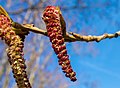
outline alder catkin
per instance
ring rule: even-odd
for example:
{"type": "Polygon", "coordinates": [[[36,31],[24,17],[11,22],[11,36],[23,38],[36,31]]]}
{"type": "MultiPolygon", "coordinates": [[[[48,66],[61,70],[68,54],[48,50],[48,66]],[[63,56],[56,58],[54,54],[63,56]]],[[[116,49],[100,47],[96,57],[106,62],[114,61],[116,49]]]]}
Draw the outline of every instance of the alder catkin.
{"type": "Polygon", "coordinates": [[[21,42],[21,38],[17,35],[15,33],[12,29],[11,23],[9,19],[7,19],[9,18],[3,15],[0,15],[0,36],[2,40],[5,40],[5,42],[8,46],[7,50],[6,48],[7,54],[9,58],[8,60],[11,66],[13,74],[14,77],[18,86],[18,88],[31,88],[31,86],[27,77],[26,70],[25,72],[26,67],[24,58],[23,57],[23,49],[24,45],[22,40],[21,42]]]}
{"type": "Polygon", "coordinates": [[[62,69],[66,76],[67,77],[68,77],[72,80],[70,81],[75,81],[77,80],[75,76],[76,76],[76,74],[73,70],[70,64],[69,56],[68,56],[65,43],[64,42],[63,34],[62,30],[63,30],[61,27],[60,18],[61,20],[60,15],[61,15],[60,13],[60,9],[58,7],[52,6],[47,6],[43,13],[43,19],[46,24],[46,27],[49,38],[51,43],[52,43],[52,47],[57,55],[57,56],[59,60],[58,61],[60,66],[61,64],[62,68],[62,69]]]}

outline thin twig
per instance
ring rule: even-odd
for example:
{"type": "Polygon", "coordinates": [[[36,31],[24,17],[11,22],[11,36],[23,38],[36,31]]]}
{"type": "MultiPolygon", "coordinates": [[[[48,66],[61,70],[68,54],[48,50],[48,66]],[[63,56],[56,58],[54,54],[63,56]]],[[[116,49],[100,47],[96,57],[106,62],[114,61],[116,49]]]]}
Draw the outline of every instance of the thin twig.
{"type": "Polygon", "coordinates": [[[113,34],[110,34],[106,33],[102,35],[98,36],[94,36],[90,35],[86,36],[78,34],[71,32],[68,33],[72,35],[74,36],[76,40],[74,41],[83,41],[90,42],[94,41],[99,42],[104,39],[109,38],[109,39],[114,38],[118,38],[116,37],[120,36],[120,31],[117,32],[113,34]]]}
{"type": "Polygon", "coordinates": [[[33,24],[22,24],[22,25],[16,22],[13,22],[12,25],[14,28],[23,30],[30,31],[37,33],[42,34],[46,36],[47,36],[47,32],[44,30],[40,29],[36,27],[35,28],[33,24]]]}
{"type": "MultiPolygon", "coordinates": [[[[102,35],[98,36],[87,35],[89,36],[81,35],[76,33],[70,32],[66,32],[66,35],[64,36],[65,42],[70,42],[81,41],[90,42],[94,41],[98,42],[104,39],[109,38],[109,39],[112,38],[118,38],[116,37],[120,36],[120,31],[117,32],[113,34],[110,34],[106,33],[102,35]]],[[[35,28],[33,24],[22,24],[22,25],[16,22],[13,22],[13,28],[14,26],[17,30],[17,28],[22,30],[31,31],[36,33],[41,34],[45,36],[47,36],[47,31],[40,29],[36,27],[35,28]]]]}

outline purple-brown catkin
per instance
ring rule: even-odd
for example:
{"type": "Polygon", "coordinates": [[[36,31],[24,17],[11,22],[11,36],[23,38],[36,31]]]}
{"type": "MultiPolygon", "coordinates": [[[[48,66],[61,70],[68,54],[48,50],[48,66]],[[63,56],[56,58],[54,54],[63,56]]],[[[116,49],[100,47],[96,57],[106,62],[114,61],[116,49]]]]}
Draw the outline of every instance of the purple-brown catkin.
{"type": "Polygon", "coordinates": [[[75,76],[76,74],[73,70],[70,64],[69,56],[67,54],[66,46],[64,42],[63,34],[60,21],[61,18],[60,17],[61,13],[60,15],[60,9],[58,7],[52,6],[47,6],[45,10],[44,11],[43,15],[43,19],[46,24],[47,31],[50,41],[52,44],[52,46],[55,52],[56,53],[59,60],[58,61],[60,66],[61,64],[62,68],[62,69],[66,76],[67,77],[68,77],[72,80],[70,81],[75,81],[77,80],[75,76]]]}
{"type": "Polygon", "coordinates": [[[21,38],[17,35],[15,33],[12,29],[11,23],[9,19],[7,19],[9,18],[3,15],[0,15],[0,36],[2,40],[5,40],[5,42],[8,46],[7,51],[6,49],[7,53],[8,56],[10,58],[8,59],[10,64],[12,68],[13,75],[15,79],[18,86],[18,88],[31,88],[31,86],[27,77],[26,70],[25,72],[26,67],[24,58],[23,57],[23,49],[24,45],[22,40],[21,42],[21,38]]]}

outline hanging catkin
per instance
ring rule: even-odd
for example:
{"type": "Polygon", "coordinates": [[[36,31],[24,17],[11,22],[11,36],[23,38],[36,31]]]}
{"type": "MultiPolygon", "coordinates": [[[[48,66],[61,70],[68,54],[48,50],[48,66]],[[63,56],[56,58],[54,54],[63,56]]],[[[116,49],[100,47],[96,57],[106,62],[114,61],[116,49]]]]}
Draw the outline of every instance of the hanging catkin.
{"type": "Polygon", "coordinates": [[[18,86],[18,88],[31,88],[31,86],[27,77],[26,70],[25,72],[26,67],[24,58],[23,57],[23,49],[24,45],[23,42],[19,36],[15,34],[15,33],[12,29],[11,23],[9,18],[5,16],[0,14],[0,36],[2,40],[5,40],[5,42],[8,46],[7,51],[6,49],[7,53],[7,54],[9,58],[9,62],[11,66],[13,74],[14,77],[18,86]]]}
{"type": "Polygon", "coordinates": [[[76,81],[76,77],[75,76],[76,74],[73,70],[70,64],[69,56],[68,56],[65,43],[64,44],[63,30],[61,24],[60,9],[58,7],[52,6],[47,6],[43,13],[43,19],[46,24],[46,27],[49,38],[51,43],[52,43],[52,47],[57,55],[57,56],[59,60],[58,61],[60,66],[61,64],[62,68],[62,69],[66,76],[67,78],[68,76],[71,80],[72,81],[76,81]]]}

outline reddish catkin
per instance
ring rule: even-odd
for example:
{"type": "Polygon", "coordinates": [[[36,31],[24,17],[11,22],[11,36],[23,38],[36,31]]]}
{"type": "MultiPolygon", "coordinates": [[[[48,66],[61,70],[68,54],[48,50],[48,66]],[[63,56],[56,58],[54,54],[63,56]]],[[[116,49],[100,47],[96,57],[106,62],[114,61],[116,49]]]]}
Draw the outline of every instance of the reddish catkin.
{"type": "Polygon", "coordinates": [[[14,75],[13,75],[15,79],[18,86],[18,88],[31,88],[31,86],[27,77],[26,70],[25,72],[26,67],[24,58],[23,57],[23,49],[24,45],[22,40],[21,42],[21,38],[17,35],[15,33],[12,29],[11,23],[9,19],[7,19],[9,18],[3,15],[0,15],[0,36],[2,40],[5,40],[5,42],[8,46],[7,51],[6,49],[7,53],[8,56],[10,58],[8,59],[12,69],[12,71],[14,75]]]}
{"type": "Polygon", "coordinates": [[[43,19],[46,24],[46,27],[49,38],[51,43],[52,43],[52,47],[57,55],[57,56],[59,60],[58,61],[60,66],[61,64],[62,68],[62,69],[65,74],[65,76],[70,78],[72,80],[70,81],[75,81],[77,80],[75,76],[76,74],[73,70],[70,64],[69,56],[67,54],[66,46],[64,42],[63,34],[60,21],[61,20],[60,15],[61,15],[60,10],[58,7],[52,6],[47,6],[43,13],[43,19]]]}

